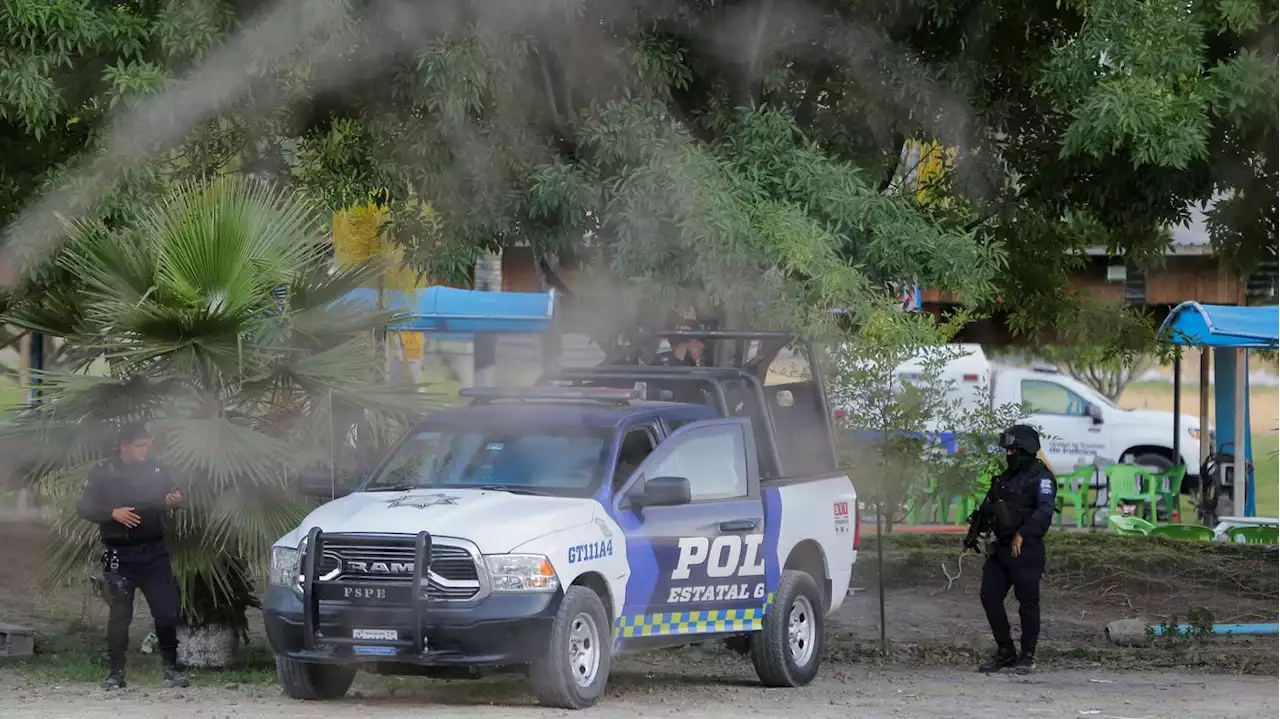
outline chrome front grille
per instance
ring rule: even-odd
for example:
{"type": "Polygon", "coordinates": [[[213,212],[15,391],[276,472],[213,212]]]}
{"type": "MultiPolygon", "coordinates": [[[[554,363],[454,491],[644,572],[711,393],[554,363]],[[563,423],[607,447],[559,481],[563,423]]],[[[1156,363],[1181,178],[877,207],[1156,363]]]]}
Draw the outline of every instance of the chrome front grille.
{"type": "MultiPolygon", "coordinates": [[[[362,581],[406,584],[412,581],[415,555],[411,541],[397,541],[348,543],[338,540],[322,542],[322,555],[317,579],[322,582],[335,581],[362,581]]],[[[427,578],[428,598],[443,600],[467,600],[477,596],[481,589],[478,556],[465,547],[438,540],[433,542],[427,578]]]]}

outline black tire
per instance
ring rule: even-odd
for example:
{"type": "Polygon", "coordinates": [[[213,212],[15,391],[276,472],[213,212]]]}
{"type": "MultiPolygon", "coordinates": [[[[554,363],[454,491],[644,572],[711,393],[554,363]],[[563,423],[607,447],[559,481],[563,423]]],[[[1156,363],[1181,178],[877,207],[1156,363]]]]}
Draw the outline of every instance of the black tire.
{"type": "Polygon", "coordinates": [[[787,570],[782,573],[774,602],[765,615],[762,629],[752,635],[750,646],[752,661],[761,682],[768,687],[798,687],[808,685],[818,673],[824,644],[824,621],[822,595],[815,580],[806,572],[787,570]],[[793,650],[790,635],[792,611],[798,612],[798,619],[812,627],[807,639],[799,644],[800,658],[793,650]]]}
{"type": "Polygon", "coordinates": [[[1144,453],[1135,458],[1135,464],[1145,467],[1156,468],[1156,471],[1162,472],[1168,470],[1173,466],[1173,462],[1167,457],[1161,454],[1151,453],[1144,453]]]}
{"type": "Polygon", "coordinates": [[[554,620],[545,654],[528,668],[534,694],[542,705],[562,709],[581,709],[594,706],[604,693],[611,664],[613,622],[608,616],[601,598],[591,588],[577,585],[569,587],[554,620]],[[583,682],[578,679],[585,665],[576,662],[570,647],[591,650],[586,645],[587,641],[594,643],[594,675],[587,672],[583,682]],[[592,626],[595,639],[590,639],[592,626]]]}
{"type": "Polygon", "coordinates": [[[354,680],[356,670],[354,666],[305,663],[282,657],[276,657],[277,674],[284,694],[293,699],[311,701],[332,700],[342,698],[350,688],[354,680]]]}

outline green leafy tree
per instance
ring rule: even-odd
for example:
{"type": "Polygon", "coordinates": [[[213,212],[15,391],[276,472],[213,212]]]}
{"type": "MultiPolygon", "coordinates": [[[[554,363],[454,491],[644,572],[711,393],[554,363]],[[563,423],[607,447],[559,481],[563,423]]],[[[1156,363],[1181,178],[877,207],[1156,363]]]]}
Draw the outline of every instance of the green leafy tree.
{"type": "Polygon", "coordinates": [[[946,375],[947,365],[965,355],[961,346],[942,344],[942,339],[956,327],[943,326],[934,342],[926,344],[917,338],[875,343],[849,343],[834,353],[833,406],[839,408],[842,461],[850,470],[863,498],[873,501],[888,530],[906,518],[908,507],[914,507],[922,518],[932,512],[947,513],[949,500],[974,495],[982,478],[1003,470],[1003,454],[995,444],[999,433],[1026,415],[1019,405],[993,406],[989,387],[960,387],[946,375]]]}
{"type": "Polygon", "coordinates": [[[335,461],[349,472],[358,461],[341,442],[353,422],[377,429],[422,408],[428,396],[386,382],[372,340],[388,314],[342,301],[347,292],[365,283],[380,269],[371,265],[338,272],[326,260],[320,216],[308,201],[237,176],[189,187],[115,228],[96,222],[77,224],[54,261],[84,281],[82,286],[48,292],[13,309],[8,319],[16,325],[64,339],[72,371],[44,375],[44,402],[21,413],[6,439],[8,459],[22,457],[34,480],[60,510],[47,565],[51,582],[76,579],[95,558],[96,528],[76,517],[75,506],[87,469],[112,451],[113,428],[125,420],[148,419],[157,433],[157,457],[171,466],[191,507],[174,513],[172,549],[187,625],[243,628],[256,578],[264,573],[271,542],[296,526],[308,509],[290,489],[299,470],[335,461]],[[103,373],[85,371],[92,365],[105,366],[103,373]]]}
{"type": "MultiPolygon", "coordinates": [[[[914,276],[980,309],[997,296],[1013,327],[1028,334],[1051,327],[1075,340],[1106,326],[1118,346],[1148,343],[1151,329],[1140,314],[1075,294],[1069,280],[1088,245],[1105,245],[1137,262],[1158,262],[1170,225],[1186,218],[1191,205],[1219,198],[1209,220],[1215,248],[1242,271],[1274,251],[1276,117],[1275,10],[1256,0],[1230,0],[1202,5],[1067,2],[1049,5],[922,2],[902,3],[733,3],[722,5],[584,3],[542,6],[499,20],[469,2],[459,21],[408,43],[414,58],[383,74],[387,98],[351,102],[302,144],[317,149],[297,177],[323,182],[325,158],[361,158],[360,167],[399,197],[429,197],[441,211],[450,242],[464,252],[528,242],[542,255],[577,249],[585,235],[599,260],[632,284],[628,292],[668,303],[782,306],[784,318],[799,308],[849,305],[859,326],[868,322],[884,282],[914,276]],[[931,203],[917,201],[904,159],[915,142],[936,140],[957,151],[952,167],[929,187],[931,203]]],[[[438,243],[419,243],[409,221],[397,233],[425,268],[441,255],[438,243]]],[[[801,324],[826,321],[826,313],[800,310],[801,324]]]]}
{"type": "Polygon", "coordinates": [[[914,277],[979,310],[1001,310],[1023,334],[1051,328],[1075,340],[1107,327],[1115,345],[1138,345],[1152,334],[1139,313],[1077,295],[1069,282],[1086,246],[1102,244],[1138,263],[1158,262],[1171,224],[1185,219],[1192,203],[1212,203],[1208,224],[1215,248],[1241,272],[1274,255],[1276,240],[1276,10],[1258,0],[1216,0],[1204,4],[1103,2],[812,2],[531,3],[516,9],[460,0],[446,6],[314,1],[302,15],[288,2],[256,14],[257,5],[220,1],[102,6],[82,1],[11,0],[6,3],[0,103],[6,123],[5,177],[14,199],[0,209],[2,223],[39,187],[62,180],[67,161],[84,146],[92,157],[116,157],[101,120],[115,95],[187,118],[178,146],[156,142],[130,177],[173,163],[190,172],[245,170],[289,178],[336,208],[385,189],[395,204],[392,230],[421,270],[458,281],[478,254],[526,243],[542,258],[585,256],[620,278],[619,311],[697,303],[723,313],[822,329],[832,308],[845,308],[860,329],[877,317],[885,283],[914,277]],[[912,149],[929,140],[955,150],[949,168],[922,187],[912,149]],[[180,81],[180,69],[219,70],[180,81]],[[81,134],[44,147],[53,132],[81,134]],[[208,112],[183,114],[192,97],[208,112]],[[199,81],[217,86],[201,99],[199,81]]]}

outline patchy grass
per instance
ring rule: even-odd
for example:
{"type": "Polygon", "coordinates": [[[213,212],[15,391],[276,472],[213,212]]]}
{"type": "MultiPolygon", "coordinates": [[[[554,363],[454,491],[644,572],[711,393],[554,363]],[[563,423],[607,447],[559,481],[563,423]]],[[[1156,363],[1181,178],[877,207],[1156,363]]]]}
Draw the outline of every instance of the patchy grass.
{"type": "MultiPolygon", "coordinates": [[[[1091,533],[1051,533],[1046,538],[1046,548],[1051,564],[1045,581],[1083,592],[1103,583],[1117,583],[1138,591],[1159,592],[1194,584],[1264,601],[1275,602],[1280,596],[1280,577],[1277,572],[1278,548],[1259,545],[1241,545],[1218,542],[1192,542],[1152,537],[1126,537],[1107,532],[1091,533]]],[[[936,577],[939,561],[954,561],[960,538],[954,535],[903,534],[888,536],[885,541],[887,563],[895,577],[909,581],[923,576],[936,577]]],[[[860,556],[874,559],[875,538],[865,540],[860,556]]]]}
{"type": "MultiPolygon", "coordinates": [[[[1279,551],[1273,547],[1126,537],[1100,532],[1096,533],[1051,533],[1047,538],[1048,569],[1042,587],[1042,615],[1049,632],[1038,656],[1048,667],[1069,668],[1095,665],[1128,670],[1173,667],[1257,674],[1274,674],[1278,648],[1273,638],[1254,639],[1217,637],[1182,641],[1159,641],[1138,649],[1110,645],[1102,635],[1107,621],[1138,616],[1152,622],[1186,618],[1193,611],[1212,617],[1211,622],[1272,622],[1280,592],[1279,551]]],[[[972,664],[988,652],[986,627],[976,603],[983,558],[971,555],[964,563],[962,576],[951,585],[960,553],[959,535],[899,534],[884,538],[885,588],[895,598],[886,609],[891,645],[888,658],[879,654],[874,620],[829,637],[828,649],[849,661],[878,661],[946,666],[972,664]]],[[[876,592],[876,539],[864,539],[856,574],[865,592],[876,592]]],[[[1010,611],[1016,625],[1016,607],[1011,598],[1010,611]]]]}
{"type": "MultiPolygon", "coordinates": [[[[81,625],[73,625],[64,633],[46,633],[37,635],[34,657],[12,662],[11,667],[31,680],[52,683],[98,683],[106,676],[105,638],[100,631],[81,625]]],[[[274,684],[276,680],[274,661],[268,647],[253,640],[245,650],[245,659],[241,667],[226,670],[188,669],[186,673],[193,683],[208,686],[250,684],[274,684]]],[[[162,670],[159,653],[145,655],[136,651],[136,642],[129,655],[126,671],[129,684],[140,687],[160,685],[162,670]]],[[[135,622],[133,637],[141,636],[145,630],[135,622]]]]}
{"type": "MultiPolygon", "coordinates": [[[[1129,385],[1118,401],[1119,406],[1128,409],[1144,409],[1172,411],[1173,399],[1172,383],[1136,382],[1129,385]]],[[[1252,386],[1249,393],[1250,423],[1253,431],[1263,433],[1276,433],[1280,423],[1277,407],[1280,399],[1280,388],[1252,386]]],[[[1186,414],[1194,416],[1198,414],[1199,394],[1195,379],[1184,379],[1181,395],[1182,411],[1186,414]]],[[[1212,387],[1209,392],[1211,416],[1216,396],[1212,387]]]]}
{"type": "Polygon", "coordinates": [[[1280,437],[1273,433],[1265,434],[1256,433],[1252,436],[1255,485],[1255,500],[1257,516],[1276,517],[1280,516],[1280,459],[1276,456],[1280,448],[1280,437]]]}

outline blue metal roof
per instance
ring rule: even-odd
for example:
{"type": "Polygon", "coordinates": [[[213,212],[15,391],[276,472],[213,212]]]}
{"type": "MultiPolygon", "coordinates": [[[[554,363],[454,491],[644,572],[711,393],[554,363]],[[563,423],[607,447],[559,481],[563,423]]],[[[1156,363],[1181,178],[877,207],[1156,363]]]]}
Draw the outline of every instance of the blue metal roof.
{"type": "Polygon", "coordinates": [[[1205,305],[1195,302],[1185,302],[1175,307],[1158,331],[1158,337],[1176,344],[1226,348],[1275,349],[1280,345],[1280,306],[1261,306],[1251,307],[1216,305],[1205,305]]]}
{"type": "MultiPolygon", "coordinates": [[[[392,331],[416,331],[440,333],[541,333],[549,330],[556,302],[554,289],[544,293],[492,292],[434,286],[412,291],[382,290],[383,306],[400,314],[401,318],[386,327],[392,331]]],[[[378,307],[378,289],[361,289],[349,293],[343,300],[367,307],[378,307]]]]}

